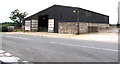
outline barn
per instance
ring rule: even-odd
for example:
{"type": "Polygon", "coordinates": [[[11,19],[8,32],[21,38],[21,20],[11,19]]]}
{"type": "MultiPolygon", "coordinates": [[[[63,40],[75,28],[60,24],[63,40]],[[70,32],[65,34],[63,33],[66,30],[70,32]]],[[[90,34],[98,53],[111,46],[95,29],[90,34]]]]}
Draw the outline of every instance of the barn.
{"type": "Polygon", "coordinates": [[[80,8],[76,7],[65,6],[59,5],[54,5],[46,9],[32,15],[24,19],[22,25],[23,23],[23,29],[24,31],[39,32],[46,32],[57,33],[72,34],[78,34],[82,33],[95,32],[99,32],[100,29],[104,28],[108,28],[109,26],[109,16],[95,12],[80,8]]]}

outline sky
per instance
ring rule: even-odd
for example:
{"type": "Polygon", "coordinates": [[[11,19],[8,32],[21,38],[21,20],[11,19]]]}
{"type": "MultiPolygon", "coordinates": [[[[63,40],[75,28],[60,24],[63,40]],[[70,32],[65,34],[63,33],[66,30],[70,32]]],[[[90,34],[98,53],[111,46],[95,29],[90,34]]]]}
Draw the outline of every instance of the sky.
{"type": "Polygon", "coordinates": [[[1,0],[0,3],[0,9],[1,7],[0,14],[0,22],[13,22],[13,21],[9,19],[10,13],[16,9],[18,9],[22,12],[26,12],[28,13],[28,17],[29,16],[36,13],[49,7],[55,4],[68,6],[77,7],[89,10],[100,13],[106,15],[110,16],[109,17],[109,20],[110,24],[116,24],[118,21],[118,13],[117,6],[118,8],[118,3],[120,0],[1,0]]]}

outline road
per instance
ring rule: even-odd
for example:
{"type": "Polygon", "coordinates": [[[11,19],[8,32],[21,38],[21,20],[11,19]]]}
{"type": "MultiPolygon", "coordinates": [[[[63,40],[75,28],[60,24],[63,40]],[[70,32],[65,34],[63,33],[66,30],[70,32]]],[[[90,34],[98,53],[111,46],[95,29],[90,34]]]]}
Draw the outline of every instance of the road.
{"type": "Polygon", "coordinates": [[[20,57],[21,59],[33,62],[118,62],[118,43],[99,42],[98,41],[78,40],[73,39],[59,38],[42,37],[36,36],[25,35],[21,35],[5,34],[3,32],[2,37],[2,49],[11,53],[15,55],[16,56],[20,57]]]}

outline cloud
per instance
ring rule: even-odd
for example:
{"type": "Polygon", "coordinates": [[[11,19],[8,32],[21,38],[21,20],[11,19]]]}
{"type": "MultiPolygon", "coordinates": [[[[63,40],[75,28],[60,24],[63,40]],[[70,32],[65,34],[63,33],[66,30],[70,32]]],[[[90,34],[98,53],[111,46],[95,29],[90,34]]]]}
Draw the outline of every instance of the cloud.
{"type": "Polygon", "coordinates": [[[111,16],[110,17],[110,23],[114,24],[117,23],[118,16],[117,16],[118,14],[117,13],[118,1],[120,0],[62,0],[64,1],[60,0],[1,0],[0,3],[0,9],[1,7],[0,14],[0,19],[1,17],[0,21],[7,22],[7,21],[11,21],[8,17],[10,16],[10,12],[16,9],[18,9],[23,12],[28,12],[29,14],[30,15],[31,15],[42,10],[55,4],[63,5],[68,6],[78,7],[93,11],[107,15],[111,16]]]}

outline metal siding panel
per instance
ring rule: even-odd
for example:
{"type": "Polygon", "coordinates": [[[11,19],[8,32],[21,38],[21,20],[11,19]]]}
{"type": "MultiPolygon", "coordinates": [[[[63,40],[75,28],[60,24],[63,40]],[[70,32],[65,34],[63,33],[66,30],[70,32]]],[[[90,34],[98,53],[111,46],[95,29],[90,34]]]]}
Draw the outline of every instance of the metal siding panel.
{"type": "Polygon", "coordinates": [[[79,17],[80,15],[80,22],[84,22],[93,23],[104,23],[108,24],[109,22],[109,17],[95,13],[91,12],[84,10],[79,10],[80,12],[79,17]],[[88,14],[87,16],[88,12],[90,13],[89,17],[88,14]],[[87,13],[86,14],[86,12],[87,12],[87,13]]]}
{"type": "Polygon", "coordinates": [[[60,14],[61,12],[61,21],[66,22],[64,21],[70,22],[74,22],[78,20],[76,20],[77,16],[77,13],[72,12],[77,9],[75,8],[71,8],[67,7],[69,8],[65,7],[60,7],[60,12],[61,10],[60,14]]]}
{"type": "MultiPolygon", "coordinates": [[[[57,30],[58,25],[58,22],[77,22],[77,13],[75,13],[72,11],[79,9],[80,15],[79,16],[80,22],[96,23],[103,23],[108,24],[109,22],[109,17],[101,14],[96,14],[98,13],[93,12],[83,9],[74,7],[70,7],[64,6],[55,5],[51,7],[46,9],[31,16],[25,19],[26,20],[38,20],[38,16],[41,15],[47,15],[45,14],[49,15],[49,18],[55,19],[55,27],[57,30]]],[[[55,30],[57,32],[59,31],[55,30]]],[[[24,23],[23,24],[24,26],[24,23]]]]}
{"type": "MultiPolygon", "coordinates": [[[[87,21],[87,22],[92,23],[100,23],[109,24],[109,16],[99,13],[87,10],[80,8],[78,9],[85,11],[84,14],[86,12],[90,12],[92,14],[88,19],[87,16],[85,16],[87,21]],[[106,17],[108,19],[103,18],[106,17]]],[[[83,19],[82,18],[82,20],[83,20],[83,19]]]]}

